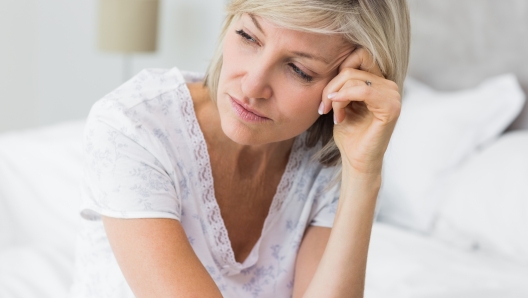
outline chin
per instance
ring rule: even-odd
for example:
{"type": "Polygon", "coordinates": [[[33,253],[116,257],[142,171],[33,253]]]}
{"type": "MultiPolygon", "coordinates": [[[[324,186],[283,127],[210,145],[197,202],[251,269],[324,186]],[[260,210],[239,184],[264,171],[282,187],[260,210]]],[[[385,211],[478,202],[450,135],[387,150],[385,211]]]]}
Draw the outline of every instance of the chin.
{"type": "Polygon", "coordinates": [[[223,131],[226,136],[234,142],[243,145],[260,145],[271,142],[262,137],[262,133],[254,130],[234,119],[226,119],[221,121],[221,126],[223,131]]]}

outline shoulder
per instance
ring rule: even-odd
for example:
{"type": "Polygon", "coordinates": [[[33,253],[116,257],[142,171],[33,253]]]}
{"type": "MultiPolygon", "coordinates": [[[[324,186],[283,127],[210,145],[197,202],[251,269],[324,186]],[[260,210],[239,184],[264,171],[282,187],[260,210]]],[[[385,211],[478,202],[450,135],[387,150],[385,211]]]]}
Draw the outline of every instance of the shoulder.
{"type": "Polygon", "coordinates": [[[192,100],[186,83],[199,80],[200,75],[183,72],[176,68],[170,69],[145,69],[128,81],[96,102],[92,107],[88,116],[84,132],[85,143],[90,143],[91,140],[96,138],[103,142],[108,138],[117,136],[127,138],[150,151],[170,151],[172,144],[168,140],[175,139],[182,140],[194,116],[192,100]]]}
{"type": "Polygon", "coordinates": [[[87,125],[95,121],[104,123],[119,130],[132,126],[150,125],[157,126],[162,125],[166,121],[172,121],[178,118],[178,111],[185,107],[185,105],[192,105],[192,101],[186,83],[198,80],[200,75],[186,72],[182,72],[177,68],[169,69],[145,69],[123,84],[93,104],[88,117],[87,125]]]}
{"type": "Polygon", "coordinates": [[[168,92],[178,90],[181,86],[185,84],[185,80],[180,71],[176,68],[170,69],[145,69],[117,88],[103,97],[94,104],[89,116],[98,113],[104,114],[105,111],[111,111],[115,112],[128,110],[157,98],[168,92]]]}

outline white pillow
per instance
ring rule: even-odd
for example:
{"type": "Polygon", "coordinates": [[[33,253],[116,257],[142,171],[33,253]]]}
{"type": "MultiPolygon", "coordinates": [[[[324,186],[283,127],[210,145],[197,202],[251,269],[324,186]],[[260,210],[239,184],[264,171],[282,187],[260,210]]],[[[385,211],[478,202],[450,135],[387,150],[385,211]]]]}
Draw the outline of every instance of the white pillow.
{"type": "Polygon", "coordinates": [[[79,188],[82,171],[82,140],[84,121],[67,122],[52,126],[24,131],[0,134],[0,192],[3,197],[1,202],[9,212],[9,225],[13,236],[10,244],[17,245],[31,244],[48,245],[59,248],[64,251],[73,252],[75,242],[76,228],[79,216],[78,211],[80,200],[79,188]]]}
{"type": "Polygon", "coordinates": [[[439,202],[433,194],[441,188],[442,182],[455,167],[478,147],[495,139],[516,117],[523,107],[524,95],[515,76],[510,73],[486,80],[476,88],[453,92],[442,92],[436,91],[412,79],[406,81],[401,114],[385,156],[382,188],[379,195],[379,220],[423,232],[429,232],[439,202]]]}
{"type": "MultiPolygon", "coordinates": [[[[5,248],[12,244],[13,240],[13,220],[12,220],[6,205],[4,196],[2,193],[2,184],[0,180],[0,251],[5,248]]],[[[4,166],[0,160],[0,168],[4,166]]]]}
{"type": "Polygon", "coordinates": [[[517,260],[522,260],[528,264],[528,130],[510,132],[501,137],[494,143],[487,148],[472,157],[447,180],[443,191],[444,201],[440,209],[433,233],[437,237],[456,245],[471,249],[480,249],[501,254],[517,260]]]}

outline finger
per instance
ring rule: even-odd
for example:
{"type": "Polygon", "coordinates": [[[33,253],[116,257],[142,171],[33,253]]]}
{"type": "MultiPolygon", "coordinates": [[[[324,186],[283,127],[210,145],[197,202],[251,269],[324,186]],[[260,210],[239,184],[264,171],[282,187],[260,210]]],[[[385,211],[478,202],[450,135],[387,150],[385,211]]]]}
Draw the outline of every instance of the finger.
{"type": "Polygon", "coordinates": [[[356,69],[368,72],[380,77],[385,78],[373,56],[364,48],[359,47],[355,49],[349,57],[340,65],[339,70],[340,71],[344,69],[349,68],[356,69]]]}
{"type": "Polygon", "coordinates": [[[366,81],[370,82],[370,86],[378,85],[383,84],[383,80],[376,76],[364,71],[353,69],[345,69],[327,84],[323,91],[322,96],[323,109],[321,110],[323,113],[324,114],[328,113],[331,109],[331,101],[333,97],[340,90],[345,87],[358,86],[368,86],[366,81]]]}
{"type": "Polygon", "coordinates": [[[377,85],[383,82],[384,77],[381,71],[373,57],[365,48],[357,48],[340,64],[338,75],[329,82],[323,91],[322,96],[322,102],[319,111],[320,114],[326,114],[332,109],[331,104],[329,99],[329,95],[340,90],[347,81],[352,78],[361,80],[366,84],[370,81],[370,85],[375,84],[377,85]]]}
{"type": "Polygon", "coordinates": [[[332,102],[331,106],[332,106],[334,118],[334,124],[337,124],[341,122],[345,119],[346,115],[346,108],[350,103],[350,101],[341,101],[339,102],[332,102]]]}
{"type": "MultiPolygon", "coordinates": [[[[401,109],[401,99],[399,93],[396,91],[384,89],[380,90],[366,86],[350,86],[352,87],[343,88],[338,92],[335,95],[332,99],[332,106],[340,108],[345,107],[352,102],[364,102],[369,111],[375,114],[382,116],[383,120],[387,122],[397,119],[401,109]]],[[[341,112],[338,112],[337,121],[340,122],[345,118],[341,112]]]]}
{"type": "Polygon", "coordinates": [[[351,101],[347,100],[341,100],[342,96],[340,94],[340,100],[335,101],[334,102],[333,97],[337,96],[342,90],[357,86],[357,85],[362,84],[363,84],[363,82],[358,80],[348,80],[341,88],[338,92],[333,93],[332,98],[328,99],[331,101],[330,105],[333,110],[334,118],[334,124],[337,124],[341,122],[345,119],[346,115],[346,111],[345,110],[351,101]]]}
{"type": "Polygon", "coordinates": [[[377,76],[364,71],[360,70],[349,68],[343,70],[327,84],[323,92],[327,92],[327,96],[332,93],[338,91],[346,85],[349,81],[354,81],[354,85],[361,86],[368,86],[370,83],[370,86],[375,87],[385,84],[384,79],[377,76]]]}

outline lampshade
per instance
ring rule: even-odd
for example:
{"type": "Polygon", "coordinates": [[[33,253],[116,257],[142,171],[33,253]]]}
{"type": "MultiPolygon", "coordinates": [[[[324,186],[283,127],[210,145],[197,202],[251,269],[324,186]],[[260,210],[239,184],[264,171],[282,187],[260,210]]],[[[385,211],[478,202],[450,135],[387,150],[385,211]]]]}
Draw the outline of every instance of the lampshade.
{"type": "Polygon", "coordinates": [[[126,53],[155,51],[157,42],[158,13],[159,0],[99,0],[99,47],[101,50],[108,51],[126,53]]]}

